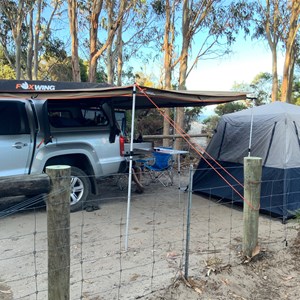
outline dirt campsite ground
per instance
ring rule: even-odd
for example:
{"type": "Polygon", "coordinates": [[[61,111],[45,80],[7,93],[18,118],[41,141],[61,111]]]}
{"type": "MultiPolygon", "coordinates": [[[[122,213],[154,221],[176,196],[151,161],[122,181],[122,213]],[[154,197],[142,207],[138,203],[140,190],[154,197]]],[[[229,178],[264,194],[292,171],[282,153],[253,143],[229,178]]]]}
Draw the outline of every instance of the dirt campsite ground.
{"type": "MultiPolygon", "coordinates": [[[[177,184],[177,176],[173,186],[165,187],[158,183],[148,184],[143,195],[134,194],[134,184],[130,208],[128,250],[124,251],[126,225],[128,206],[126,189],[120,190],[110,179],[100,182],[101,194],[93,199],[94,204],[100,204],[100,209],[90,212],[84,211],[71,214],[71,299],[109,300],[113,299],[176,300],[209,299],[235,299],[239,300],[270,299],[298,299],[300,294],[299,276],[300,258],[300,245],[296,238],[298,225],[292,221],[284,225],[280,220],[261,215],[259,222],[259,247],[251,260],[241,256],[242,243],[243,219],[241,208],[230,205],[223,205],[212,199],[196,195],[192,195],[191,223],[189,248],[188,275],[185,279],[186,228],[188,192],[183,191],[188,183],[188,172],[186,168],[177,184]]],[[[46,224],[47,214],[45,208],[36,208],[14,213],[0,219],[0,299],[47,299],[47,233],[46,224]]]]}

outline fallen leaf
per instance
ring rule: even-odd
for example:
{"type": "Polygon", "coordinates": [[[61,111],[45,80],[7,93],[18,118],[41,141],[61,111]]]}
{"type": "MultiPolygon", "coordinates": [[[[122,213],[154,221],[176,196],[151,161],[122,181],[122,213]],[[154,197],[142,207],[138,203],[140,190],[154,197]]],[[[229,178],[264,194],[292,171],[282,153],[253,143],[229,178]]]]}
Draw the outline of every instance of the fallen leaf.
{"type": "Polygon", "coordinates": [[[252,253],[252,257],[250,258],[252,258],[260,253],[260,246],[258,245],[253,249],[252,253]]]}
{"type": "Polygon", "coordinates": [[[0,290],[0,293],[5,294],[10,294],[13,292],[10,290],[0,290]]]}
{"type": "Polygon", "coordinates": [[[294,278],[294,276],[289,276],[281,278],[285,281],[288,281],[294,278]]]}
{"type": "Polygon", "coordinates": [[[169,259],[172,259],[173,260],[179,257],[179,255],[175,252],[168,252],[166,256],[168,260],[169,259]]]}

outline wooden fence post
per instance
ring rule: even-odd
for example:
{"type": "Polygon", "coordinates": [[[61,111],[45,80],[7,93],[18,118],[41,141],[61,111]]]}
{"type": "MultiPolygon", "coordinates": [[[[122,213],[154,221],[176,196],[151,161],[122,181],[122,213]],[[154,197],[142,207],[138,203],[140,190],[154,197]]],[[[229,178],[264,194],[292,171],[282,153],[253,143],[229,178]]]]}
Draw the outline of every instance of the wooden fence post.
{"type": "Polygon", "coordinates": [[[258,222],[260,202],[261,177],[262,175],[262,159],[257,157],[244,157],[244,194],[243,217],[243,221],[244,225],[243,230],[243,253],[245,256],[252,257],[253,251],[257,245],[258,241],[258,222]]]}
{"type": "Polygon", "coordinates": [[[70,300],[70,186],[71,182],[70,180],[71,170],[70,166],[46,166],[46,173],[50,176],[52,188],[47,200],[47,221],[48,243],[48,300],[70,300]]]}

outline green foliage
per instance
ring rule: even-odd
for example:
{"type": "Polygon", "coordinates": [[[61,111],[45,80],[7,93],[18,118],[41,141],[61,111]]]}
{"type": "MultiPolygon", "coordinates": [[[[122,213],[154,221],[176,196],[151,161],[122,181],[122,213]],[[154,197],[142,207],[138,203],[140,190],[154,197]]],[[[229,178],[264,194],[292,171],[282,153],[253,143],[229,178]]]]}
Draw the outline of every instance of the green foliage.
{"type": "Polygon", "coordinates": [[[124,70],[122,72],[122,81],[123,85],[129,85],[133,83],[134,81],[135,83],[135,75],[133,71],[133,67],[129,66],[124,70]]]}
{"type": "MultiPolygon", "coordinates": [[[[155,135],[163,133],[163,116],[155,109],[149,109],[145,110],[136,110],[135,127],[135,133],[142,133],[142,135],[155,135]]],[[[196,108],[189,108],[185,110],[185,120],[184,129],[186,132],[190,129],[190,125],[192,121],[197,119],[198,116],[202,109],[198,107],[196,108]]],[[[131,117],[131,112],[127,112],[126,118],[127,120],[127,124],[126,129],[129,133],[131,125],[130,123],[131,117]]],[[[170,118],[174,119],[174,115],[171,109],[170,118]]]]}
{"type": "Polygon", "coordinates": [[[15,75],[15,71],[8,65],[1,65],[0,63],[0,79],[16,79],[15,75]]]}
{"type": "Polygon", "coordinates": [[[47,59],[41,61],[40,65],[39,66],[39,73],[40,79],[44,80],[59,81],[72,81],[72,70],[70,58],[68,58],[62,61],[58,60],[54,57],[47,57],[47,59]]]}
{"type": "Polygon", "coordinates": [[[296,82],[294,82],[294,87],[293,92],[294,100],[296,105],[300,105],[300,81],[296,82]]]}
{"type": "Polygon", "coordinates": [[[202,121],[202,123],[206,125],[208,133],[209,132],[213,132],[217,126],[218,122],[222,115],[239,111],[248,108],[247,103],[243,101],[234,101],[236,102],[231,102],[223,104],[217,105],[215,109],[214,110],[216,114],[217,115],[214,115],[210,116],[202,121]]]}
{"type": "Polygon", "coordinates": [[[198,120],[197,119],[202,110],[202,108],[200,107],[194,107],[192,108],[186,108],[185,111],[185,130],[186,132],[190,130],[191,125],[192,121],[198,120]]]}
{"type": "Polygon", "coordinates": [[[266,72],[262,72],[258,74],[254,77],[254,78],[250,84],[244,83],[235,83],[233,87],[234,92],[235,91],[247,91],[249,95],[250,94],[253,99],[252,104],[249,105],[253,105],[257,106],[271,102],[272,82],[272,76],[270,73],[266,72]]]}
{"type": "Polygon", "coordinates": [[[163,15],[165,12],[165,5],[164,1],[160,0],[155,0],[151,2],[151,4],[152,8],[157,15],[163,15]]]}
{"type": "MultiPolygon", "coordinates": [[[[60,81],[73,81],[72,70],[71,57],[67,57],[65,60],[56,59],[56,57],[49,57],[48,55],[47,59],[43,60],[40,64],[40,70],[39,68],[41,79],[45,80],[60,81]]],[[[88,80],[88,70],[89,62],[81,59],[79,61],[81,81],[86,83],[88,80]]],[[[97,71],[97,82],[107,82],[107,77],[105,72],[103,68],[99,67],[97,71]]]]}
{"type": "Polygon", "coordinates": [[[268,21],[268,26],[272,37],[275,41],[277,37],[282,40],[286,29],[286,22],[288,22],[287,15],[288,15],[287,4],[286,0],[280,1],[270,1],[269,10],[268,12],[266,3],[262,2],[252,1],[252,4],[251,4],[253,15],[255,15],[254,22],[255,27],[254,28],[253,38],[259,39],[262,38],[266,38],[266,30],[265,28],[268,21]],[[277,9],[280,13],[275,13],[277,9]]]}
{"type": "Polygon", "coordinates": [[[142,135],[162,134],[163,128],[163,118],[160,114],[156,109],[149,109],[147,110],[138,110],[137,113],[137,132],[142,133],[142,135]]]}
{"type": "Polygon", "coordinates": [[[100,83],[107,82],[107,75],[103,66],[102,65],[97,67],[96,78],[96,82],[100,83]]]}
{"type": "MultiPolygon", "coordinates": [[[[3,48],[0,47],[0,78],[3,79],[15,79],[15,72],[11,66],[10,66],[8,61],[4,54],[3,48]]],[[[11,60],[13,60],[13,57],[10,57],[11,60]]]]}
{"type": "MultiPolygon", "coordinates": [[[[136,110],[135,115],[135,127],[134,131],[136,136],[140,133],[143,135],[149,135],[162,134],[163,126],[163,118],[160,114],[156,109],[149,109],[145,110],[136,110]]],[[[130,111],[126,111],[126,122],[127,120],[126,129],[127,135],[130,133],[131,129],[131,120],[132,112],[130,111]]]]}
{"type": "Polygon", "coordinates": [[[220,116],[216,115],[211,115],[213,116],[210,116],[204,120],[203,121],[202,123],[206,125],[206,128],[208,132],[213,132],[216,128],[220,119],[220,116]]]}
{"type": "Polygon", "coordinates": [[[215,113],[219,116],[221,116],[225,114],[236,112],[241,110],[246,109],[248,108],[245,102],[240,102],[241,101],[237,102],[231,102],[223,104],[217,105],[217,107],[215,109],[215,113]]]}
{"type": "Polygon", "coordinates": [[[87,82],[88,80],[88,65],[89,65],[88,61],[85,61],[81,59],[79,61],[80,71],[80,75],[82,83],[83,82],[87,82]]]}
{"type": "Polygon", "coordinates": [[[65,45],[63,41],[58,38],[50,38],[46,40],[44,44],[44,59],[48,60],[54,57],[59,61],[61,61],[61,62],[67,59],[67,53],[65,49],[65,45]]]}

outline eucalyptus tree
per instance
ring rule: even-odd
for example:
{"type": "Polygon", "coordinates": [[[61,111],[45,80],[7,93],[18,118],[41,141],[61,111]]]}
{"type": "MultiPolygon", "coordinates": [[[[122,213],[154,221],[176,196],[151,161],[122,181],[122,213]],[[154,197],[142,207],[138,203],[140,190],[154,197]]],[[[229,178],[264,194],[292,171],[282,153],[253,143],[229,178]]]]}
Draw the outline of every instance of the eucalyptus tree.
{"type": "MultiPolygon", "coordinates": [[[[190,0],[182,0],[182,18],[181,35],[182,39],[180,55],[178,59],[179,65],[179,81],[178,83],[179,89],[186,89],[186,79],[199,60],[205,57],[213,58],[227,54],[230,50],[230,46],[235,40],[235,36],[239,33],[242,28],[247,34],[249,30],[246,24],[245,20],[249,20],[251,13],[247,8],[247,1],[233,1],[231,2],[219,0],[196,1],[190,0]],[[190,56],[193,42],[193,52],[196,48],[196,55],[192,64],[189,66],[188,60],[190,56]]],[[[179,127],[183,128],[184,118],[184,111],[181,107],[176,114],[176,122],[179,127]]],[[[179,140],[174,147],[180,148],[179,140]]]]}
{"type": "Polygon", "coordinates": [[[78,1],[76,0],[68,0],[68,15],[69,19],[70,33],[72,41],[71,46],[71,55],[72,73],[72,77],[73,81],[77,82],[81,82],[80,76],[79,55],[78,49],[79,45],[78,36],[78,1]]]}
{"type": "Polygon", "coordinates": [[[297,0],[262,0],[258,1],[252,1],[251,8],[254,12],[252,19],[253,19],[255,26],[254,25],[255,30],[253,36],[255,38],[266,38],[272,54],[272,74],[273,78],[272,93],[272,101],[278,100],[281,93],[281,100],[288,102],[291,100],[291,94],[295,60],[299,54],[299,47],[297,47],[297,38],[299,41],[299,30],[300,22],[299,18],[300,12],[300,2],[297,0]],[[279,87],[278,70],[278,62],[277,58],[279,50],[285,52],[285,58],[283,70],[283,76],[282,80],[281,91],[279,87]]]}
{"type": "MultiPolygon", "coordinates": [[[[100,56],[106,51],[110,52],[110,48],[113,42],[115,36],[119,27],[123,20],[125,13],[133,6],[132,1],[118,0],[92,0],[89,6],[89,16],[88,16],[90,24],[89,29],[90,34],[89,35],[90,63],[89,66],[89,81],[93,83],[96,79],[97,62],[100,56]],[[101,22],[106,28],[107,35],[105,41],[101,44],[99,43],[98,38],[98,34],[100,23],[99,18],[101,14],[107,14],[107,19],[102,19],[101,22]]],[[[110,82],[112,81],[110,67],[111,69],[111,63],[109,60],[108,65],[108,69],[109,73],[108,80],[110,82]]]]}
{"type": "Polygon", "coordinates": [[[297,45],[297,39],[300,39],[299,35],[300,23],[300,0],[292,0],[287,3],[287,7],[289,12],[289,18],[288,25],[285,32],[284,40],[286,52],[285,53],[285,58],[283,70],[283,76],[281,90],[281,101],[285,102],[289,102],[291,98],[292,92],[292,87],[295,63],[300,54],[299,43],[297,45]]]}
{"type": "Polygon", "coordinates": [[[5,55],[11,66],[15,71],[17,79],[23,78],[34,79],[38,79],[38,69],[40,53],[46,42],[50,40],[51,28],[52,23],[62,4],[62,0],[55,0],[51,1],[47,0],[2,0],[0,3],[0,16],[1,20],[0,25],[1,30],[0,37],[1,42],[5,55]],[[13,60],[9,58],[12,53],[14,53],[14,58],[13,60]]]}
{"type": "MultiPolygon", "coordinates": [[[[166,16],[165,21],[164,39],[163,43],[164,57],[164,75],[165,73],[164,79],[165,89],[171,89],[172,73],[173,65],[172,67],[173,61],[173,49],[175,38],[175,10],[177,5],[178,7],[179,1],[172,1],[166,0],[165,7],[166,16]]],[[[170,121],[169,123],[170,115],[170,109],[166,107],[165,112],[165,116],[163,126],[163,135],[170,135],[170,121]]],[[[168,147],[169,145],[169,139],[163,139],[163,146],[168,147]]]]}
{"type": "MultiPolygon", "coordinates": [[[[248,34],[248,27],[245,20],[249,20],[251,11],[247,9],[247,1],[235,1],[209,0],[205,1],[201,0],[186,0],[178,1],[156,0],[152,2],[156,9],[157,14],[160,12],[165,18],[165,25],[164,40],[162,41],[164,54],[164,85],[169,87],[170,77],[173,83],[177,78],[177,83],[171,85],[181,89],[186,89],[186,81],[189,75],[201,59],[211,59],[220,57],[230,52],[230,45],[234,42],[235,38],[241,28],[248,34]]],[[[178,127],[184,128],[184,109],[179,107],[176,111],[176,122],[178,127]]],[[[180,148],[179,139],[175,144],[175,148],[180,148]]],[[[166,125],[165,134],[168,130],[166,125]]]]}
{"type": "Polygon", "coordinates": [[[100,61],[104,63],[107,69],[108,82],[113,83],[122,84],[122,77],[125,72],[123,67],[130,59],[134,60],[134,58],[143,56],[141,49],[148,46],[150,42],[154,40],[156,36],[155,30],[153,30],[155,25],[149,14],[149,6],[146,0],[134,0],[130,1],[118,0],[93,0],[94,5],[87,9],[87,17],[90,24],[89,28],[90,33],[89,38],[90,67],[89,80],[94,81],[94,73],[97,68],[97,63],[100,61]]]}
{"type": "Polygon", "coordinates": [[[260,72],[254,77],[250,83],[241,83],[235,82],[235,83],[232,88],[233,91],[247,91],[249,95],[249,100],[246,100],[249,102],[248,106],[257,106],[269,103],[273,100],[271,99],[272,91],[272,79],[273,77],[271,73],[267,72],[260,72]]]}
{"type": "MultiPolygon", "coordinates": [[[[0,78],[3,79],[15,79],[15,74],[14,70],[10,65],[9,61],[7,59],[5,54],[4,53],[2,46],[0,46],[0,78]]],[[[13,57],[9,57],[9,60],[13,60],[13,57]]]]}
{"type": "MultiPolygon", "coordinates": [[[[163,72],[161,84],[161,87],[167,89],[172,89],[172,80],[173,76],[175,55],[174,51],[175,45],[174,46],[176,33],[175,29],[176,11],[179,9],[181,1],[177,0],[167,0],[163,1],[159,0],[156,0],[151,3],[154,13],[160,18],[164,19],[164,28],[162,45],[163,57],[163,72]]],[[[163,135],[170,135],[170,109],[165,107],[164,112],[165,117],[163,124],[163,135]]],[[[169,139],[163,139],[163,146],[169,146],[169,139]]]]}
{"type": "Polygon", "coordinates": [[[21,0],[17,1],[8,0],[4,0],[0,2],[1,17],[5,19],[5,27],[3,23],[1,24],[4,28],[4,33],[2,30],[2,34],[1,38],[3,47],[8,54],[10,48],[8,47],[15,48],[15,57],[13,66],[15,70],[16,74],[16,79],[21,79],[21,67],[22,49],[21,49],[24,33],[26,31],[25,22],[26,18],[33,8],[34,1],[21,0]],[[11,37],[14,44],[10,43],[11,41],[11,37]]]}

